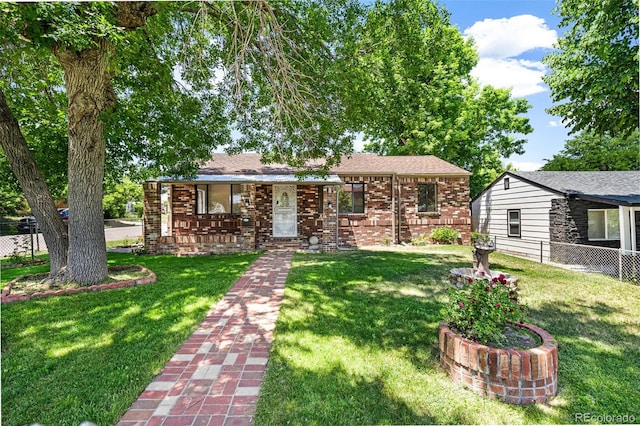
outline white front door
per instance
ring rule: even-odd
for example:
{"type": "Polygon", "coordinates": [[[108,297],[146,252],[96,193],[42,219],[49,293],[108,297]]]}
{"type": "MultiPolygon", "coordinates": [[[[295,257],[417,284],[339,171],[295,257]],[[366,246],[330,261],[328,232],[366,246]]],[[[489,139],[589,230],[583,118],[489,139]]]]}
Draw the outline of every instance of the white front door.
{"type": "Polygon", "coordinates": [[[297,210],[296,205],[297,193],[297,189],[296,185],[273,185],[273,237],[297,237],[297,210]]]}

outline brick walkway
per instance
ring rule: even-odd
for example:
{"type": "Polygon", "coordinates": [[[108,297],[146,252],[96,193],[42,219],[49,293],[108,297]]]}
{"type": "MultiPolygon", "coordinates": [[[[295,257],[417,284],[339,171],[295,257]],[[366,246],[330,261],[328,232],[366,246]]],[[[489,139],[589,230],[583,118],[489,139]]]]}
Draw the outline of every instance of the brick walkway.
{"type": "Polygon", "coordinates": [[[268,252],[257,259],[221,300],[214,306],[200,326],[169,361],[157,377],[148,386],[121,419],[117,426],[150,425],[244,425],[251,424],[267,361],[286,280],[292,257],[291,252],[268,252]]]}

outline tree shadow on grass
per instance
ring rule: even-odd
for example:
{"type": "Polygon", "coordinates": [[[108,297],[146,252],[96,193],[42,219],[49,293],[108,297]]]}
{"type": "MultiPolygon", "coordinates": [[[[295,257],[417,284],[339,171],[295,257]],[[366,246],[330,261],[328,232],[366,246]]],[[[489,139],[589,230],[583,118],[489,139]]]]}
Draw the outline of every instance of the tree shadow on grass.
{"type": "Polygon", "coordinates": [[[285,393],[269,393],[270,383],[264,382],[256,413],[255,424],[279,425],[290,424],[333,425],[390,424],[432,424],[437,423],[433,417],[426,415],[417,415],[405,402],[390,395],[384,379],[379,377],[372,379],[354,375],[343,368],[336,366],[326,370],[318,370],[302,369],[290,364],[276,353],[271,354],[269,365],[269,381],[286,380],[289,392],[285,393]],[[278,409],[268,409],[276,406],[278,409]]]}
{"type": "Polygon", "coordinates": [[[567,417],[579,423],[585,422],[578,416],[582,413],[590,413],[594,415],[635,415],[636,421],[640,418],[640,368],[638,364],[640,357],[640,335],[632,330],[632,321],[637,323],[637,319],[630,318],[631,322],[611,320],[611,316],[618,313],[613,307],[599,301],[591,304],[555,302],[544,303],[531,312],[532,321],[550,332],[558,342],[559,370],[559,393],[558,398],[564,401],[561,409],[567,417]]]}
{"type": "Polygon", "coordinates": [[[533,422],[554,418],[536,407],[525,408],[505,406],[495,401],[485,401],[471,392],[454,387],[439,367],[438,324],[443,318],[441,311],[447,299],[449,269],[469,265],[463,256],[415,253],[356,252],[336,255],[296,256],[287,284],[269,365],[267,390],[271,391],[258,408],[258,419],[269,419],[266,424],[295,423],[308,416],[312,423],[332,424],[333,418],[325,418],[322,411],[316,416],[299,408],[308,404],[305,388],[314,394],[315,399],[333,407],[333,415],[347,416],[349,424],[380,423],[407,424],[438,423],[511,422],[512,417],[533,422]],[[426,395],[406,395],[400,387],[411,382],[393,376],[395,367],[404,374],[415,374],[416,391],[426,395]],[[366,407],[371,417],[348,417],[358,409],[340,402],[353,400],[359,406],[366,407]],[[477,409],[487,405],[493,406],[495,417],[482,418],[477,409]],[[370,358],[370,371],[348,363],[370,358]],[[369,394],[366,404],[359,400],[369,394]]]}
{"type": "Polygon", "coordinates": [[[2,307],[2,395],[3,405],[11,408],[3,411],[3,425],[44,424],[78,424],[87,419],[99,424],[114,424],[202,320],[214,302],[221,298],[257,255],[253,254],[192,259],[163,256],[147,256],[136,258],[131,256],[110,254],[110,263],[139,263],[155,272],[159,280],[149,285],[94,293],[87,293],[12,304],[2,307]]]}

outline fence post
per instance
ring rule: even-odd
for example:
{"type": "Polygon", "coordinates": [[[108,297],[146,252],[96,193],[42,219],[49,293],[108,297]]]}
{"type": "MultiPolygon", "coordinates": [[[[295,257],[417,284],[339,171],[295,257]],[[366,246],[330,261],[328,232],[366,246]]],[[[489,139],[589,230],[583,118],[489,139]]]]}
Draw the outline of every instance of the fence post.
{"type": "Polygon", "coordinates": [[[32,262],[34,259],[34,248],[33,239],[34,227],[35,229],[33,222],[30,221],[29,224],[30,222],[29,230],[30,228],[30,238],[31,258],[32,262]]]}
{"type": "Polygon", "coordinates": [[[621,247],[618,251],[619,263],[619,281],[622,281],[623,279],[623,268],[622,253],[622,249],[621,247]]]}

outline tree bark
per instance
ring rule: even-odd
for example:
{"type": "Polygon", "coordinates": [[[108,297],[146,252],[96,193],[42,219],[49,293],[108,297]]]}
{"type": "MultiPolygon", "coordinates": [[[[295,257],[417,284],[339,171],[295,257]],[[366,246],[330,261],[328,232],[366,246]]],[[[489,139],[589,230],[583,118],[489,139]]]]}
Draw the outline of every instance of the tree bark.
{"type": "Polygon", "coordinates": [[[109,68],[109,59],[113,49],[107,40],[99,40],[93,47],[77,52],[69,50],[55,49],[54,53],[63,68],[68,101],[68,136],[69,140],[68,159],[69,245],[66,279],[89,285],[105,279],[108,274],[102,202],[106,143],[104,135],[104,126],[99,115],[108,110],[116,101],[111,85],[112,73],[109,68]]]}
{"type": "Polygon", "coordinates": [[[10,111],[3,92],[0,89],[0,145],[8,159],[12,170],[19,182],[26,198],[39,225],[49,252],[50,264],[50,279],[55,280],[63,274],[67,261],[68,238],[67,229],[56,209],[54,200],[43,176],[38,168],[21,131],[17,120],[10,111]]]}

